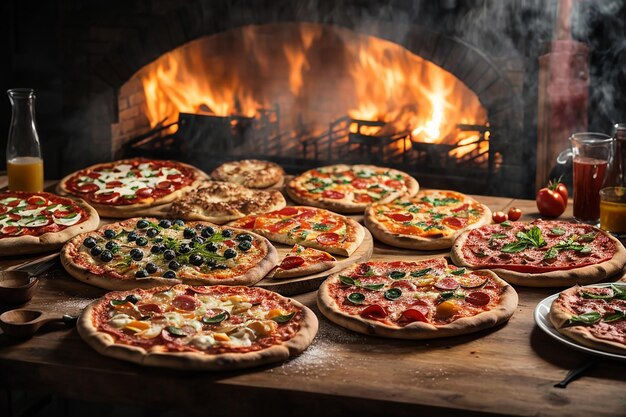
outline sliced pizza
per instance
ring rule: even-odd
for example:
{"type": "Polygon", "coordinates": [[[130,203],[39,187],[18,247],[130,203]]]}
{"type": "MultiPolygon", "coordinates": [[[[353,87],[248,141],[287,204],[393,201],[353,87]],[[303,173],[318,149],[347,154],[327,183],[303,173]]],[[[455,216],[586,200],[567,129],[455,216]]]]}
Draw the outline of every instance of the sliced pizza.
{"type": "Polygon", "coordinates": [[[230,226],[254,231],[274,242],[290,245],[299,244],[303,246],[317,249],[344,256],[350,256],[360,246],[364,239],[365,233],[362,226],[352,219],[323,209],[303,206],[288,206],[283,209],[256,216],[248,216],[229,224],[230,226]]]}
{"type": "Polygon", "coordinates": [[[422,190],[414,197],[409,199],[401,198],[389,203],[374,203],[366,209],[364,220],[366,226],[378,240],[393,246],[421,250],[433,250],[450,248],[458,235],[467,230],[491,223],[491,212],[488,207],[459,192],[444,190],[422,190]]]}
{"type": "Polygon", "coordinates": [[[227,162],[216,168],[211,174],[211,178],[217,181],[224,181],[239,184],[248,188],[257,189],[278,188],[283,185],[284,171],[280,166],[272,162],[260,160],[249,159],[245,160],[227,162]]]}
{"type": "Polygon", "coordinates": [[[312,248],[308,248],[295,244],[290,252],[275,269],[272,275],[273,278],[293,278],[316,274],[325,271],[332,269],[336,263],[336,259],[327,252],[312,248]]]}
{"type": "Polygon", "coordinates": [[[402,196],[411,197],[417,193],[419,189],[418,182],[412,177],[404,172],[393,169],[369,165],[347,165],[341,164],[323,167],[307,171],[291,180],[286,187],[287,194],[297,203],[319,207],[342,213],[362,213],[369,204],[379,202],[383,203],[392,201],[402,196]]]}

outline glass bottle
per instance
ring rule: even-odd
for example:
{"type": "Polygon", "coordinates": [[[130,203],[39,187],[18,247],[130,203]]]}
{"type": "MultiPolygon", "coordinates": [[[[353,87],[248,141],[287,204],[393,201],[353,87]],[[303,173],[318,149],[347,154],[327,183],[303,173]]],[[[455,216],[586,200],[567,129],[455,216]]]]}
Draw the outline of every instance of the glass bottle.
{"type": "Polygon", "coordinates": [[[619,123],[615,125],[614,138],[614,148],[613,159],[610,170],[608,174],[606,185],[600,192],[600,227],[616,235],[621,238],[626,238],[626,123],[619,123]]]}
{"type": "Polygon", "coordinates": [[[43,163],[40,145],[36,127],[34,106],[35,100],[35,94],[33,89],[23,88],[16,88],[7,91],[12,107],[12,115],[6,152],[9,189],[13,191],[23,191],[38,192],[43,191],[43,163]]]}

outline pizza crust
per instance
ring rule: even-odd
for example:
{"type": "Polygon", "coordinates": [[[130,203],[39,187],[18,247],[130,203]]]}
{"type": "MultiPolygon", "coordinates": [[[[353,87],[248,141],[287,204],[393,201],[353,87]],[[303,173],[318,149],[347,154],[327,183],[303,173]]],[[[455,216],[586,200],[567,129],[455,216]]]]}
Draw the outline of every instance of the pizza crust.
{"type": "MultiPolygon", "coordinates": [[[[192,184],[177,190],[165,196],[156,199],[148,198],[145,202],[141,202],[128,205],[121,205],[117,206],[108,204],[90,203],[98,212],[102,217],[123,218],[142,216],[160,215],[163,206],[179,199],[189,191],[200,187],[205,181],[209,179],[209,176],[201,170],[191,165],[176,161],[175,162],[194,172],[197,178],[192,184]],[[153,210],[158,207],[157,211],[153,210]]],[[[73,172],[60,180],[56,187],[56,192],[61,195],[73,195],[65,184],[78,172],[73,172]]],[[[83,169],[92,170],[102,166],[106,166],[111,164],[111,162],[96,164],[83,169]]],[[[116,160],[117,164],[131,163],[134,159],[116,160]]]]}
{"type": "Polygon", "coordinates": [[[312,342],[318,330],[318,320],[314,313],[308,308],[296,300],[290,299],[291,303],[301,309],[303,316],[298,333],[289,340],[259,351],[242,353],[230,353],[210,355],[190,352],[175,353],[171,352],[163,352],[156,349],[150,351],[140,347],[115,343],[115,339],[107,333],[98,331],[94,323],[94,308],[100,300],[96,300],[84,309],[77,323],[77,330],[83,340],[100,354],[146,366],[159,367],[186,370],[209,370],[213,371],[234,370],[258,366],[283,361],[304,351],[312,342]]]}
{"type": "MultiPolygon", "coordinates": [[[[370,206],[366,209],[364,217],[364,224],[376,239],[389,245],[397,247],[418,250],[438,250],[451,248],[458,236],[467,230],[471,230],[491,223],[492,211],[482,203],[483,210],[484,210],[480,218],[474,223],[458,230],[454,234],[437,238],[416,236],[390,232],[376,219],[374,211],[376,207],[370,206]]],[[[475,200],[465,197],[473,202],[475,200]]]]}
{"type": "Polygon", "coordinates": [[[623,355],[626,354],[626,345],[613,341],[601,339],[593,335],[587,326],[581,325],[568,326],[567,323],[573,315],[566,307],[561,304],[562,297],[577,293],[580,287],[575,286],[560,293],[558,298],[552,303],[549,314],[549,318],[554,327],[562,334],[572,339],[582,345],[595,349],[623,355]]]}
{"type": "MultiPolygon", "coordinates": [[[[626,250],[619,240],[615,238],[601,229],[597,229],[598,232],[603,234],[615,243],[616,247],[616,252],[612,258],[606,261],[600,263],[567,270],[552,271],[540,273],[526,273],[508,270],[501,268],[489,268],[500,277],[506,281],[512,284],[531,287],[549,287],[570,286],[576,284],[583,285],[595,283],[612,277],[623,272],[626,265],[626,250]]],[[[461,234],[457,239],[452,247],[450,255],[454,265],[472,268],[481,268],[481,265],[473,265],[466,261],[463,256],[462,249],[470,232],[469,230],[461,234]]]]}
{"type": "Polygon", "coordinates": [[[499,306],[495,309],[483,312],[471,317],[464,317],[442,326],[435,326],[431,324],[417,321],[402,327],[385,324],[375,320],[365,319],[361,317],[344,313],[329,292],[329,284],[331,280],[337,279],[339,273],[331,275],[321,285],[318,292],[317,303],[322,313],[331,321],[350,330],[365,334],[397,339],[426,339],[447,337],[471,333],[493,327],[506,321],[513,315],[518,303],[518,295],[512,287],[489,271],[483,271],[491,275],[492,279],[503,285],[499,306]]]}
{"type": "Polygon", "coordinates": [[[98,213],[94,208],[81,199],[73,197],[63,197],[71,200],[86,211],[87,215],[86,220],[57,232],[45,233],[39,236],[27,235],[0,239],[0,256],[6,256],[32,254],[46,252],[58,249],[66,242],[73,237],[79,234],[92,231],[98,228],[100,220],[98,213]]]}

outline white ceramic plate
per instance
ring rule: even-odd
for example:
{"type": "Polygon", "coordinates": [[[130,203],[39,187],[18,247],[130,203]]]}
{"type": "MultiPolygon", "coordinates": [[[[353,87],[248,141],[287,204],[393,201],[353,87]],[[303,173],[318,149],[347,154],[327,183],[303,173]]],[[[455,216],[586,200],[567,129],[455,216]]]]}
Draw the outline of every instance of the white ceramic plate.
{"type": "MultiPolygon", "coordinates": [[[[626,361],[626,355],[622,355],[613,353],[606,352],[584,346],[573,340],[568,338],[557,331],[553,326],[549,319],[549,313],[552,302],[559,296],[556,294],[546,298],[539,302],[534,311],[534,319],[539,328],[553,338],[564,344],[568,345],[572,348],[582,352],[617,360],[626,361]]],[[[602,287],[608,287],[613,283],[602,283],[589,286],[602,287]]]]}

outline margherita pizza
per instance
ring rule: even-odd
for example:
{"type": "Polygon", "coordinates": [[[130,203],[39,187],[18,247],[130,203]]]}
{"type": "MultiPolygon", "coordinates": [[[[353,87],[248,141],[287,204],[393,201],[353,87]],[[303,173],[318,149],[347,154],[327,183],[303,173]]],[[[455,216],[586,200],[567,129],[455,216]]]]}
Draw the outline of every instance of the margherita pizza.
{"type": "Polygon", "coordinates": [[[257,216],[248,216],[229,224],[233,227],[252,230],[272,241],[289,245],[299,244],[303,246],[317,249],[344,256],[349,256],[360,246],[364,239],[365,233],[362,226],[352,219],[323,209],[299,206],[289,206],[280,210],[257,216]]]}
{"type": "Polygon", "coordinates": [[[576,286],[560,293],[558,297],[552,304],[549,317],[551,322],[559,332],[573,339],[581,344],[592,348],[624,355],[626,351],[626,286],[622,283],[594,286],[576,286]]]}
{"type": "Polygon", "coordinates": [[[517,306],[518,296],[513,288],[490,271],[474,271],[449,265],[443,257],[415,262],[371,262],[356,264],[338,273],[331,275],[320,287],[318,294],[318,305],[322,313],[330,320],[353,331],[392,338],[415,339],[437,338],[469,333],[492,327],[509,319],[517,306]]]}
{"type": "Polygon", "coordinates": [[[228,370],[245,368],[284,360],[305,350],[313,340],[318,328],[317,318],[311,310],[294,300],[260,288],[217,286],[199,286],[175,285],[144,290],[139,289],[123,292],[111,292],[91,304],[83,311],[77,324],[78,333],[86,342],[101,354],[149,366],[194,370],[228,370]]]}
{"type": "Polygon", "coordinates": [[[116,223],[108,224],[93,232],[81,234],[68,241],[61,253],[61,260],[66,270],[77,279],[102,288],[113,290],[122,290],[140,287],[144,288],[181,283],[197,285],[225,284],[230,285],[252,285],[264,277],[278,262],[277,251],[266,239],[256,234],[203,222],[191,222],[163,220],[148,218],[136,218],[116,223]]]}
{"type": "Polygon", "coordinates": [[[278,190],[252,190],[238,184],[225,182],[209,181],[203,184],[201,188],[189,192],[173,203],[169,213],[170,217],[191,220],[200,220],[209,221],[217,224],[221,224],[241,218],[245,216],[259,214],[281,209],[287,204],[283,196],[278,190]]]}
{"type": "Polygon", "coordinates": [[[368,165],[345,165],[341,164],[323,167],[307,171],[290,181],[286,187],[287,195],[298,203],[315,206],[343,213],[362,213],[369,204],[379,202],[383,203],[392,201],[399,197],[411,197],[417,193],[419,189],[418,182],[412,177],[404,172],[393,169],[368,165]]]}
{"type": "Polygon", "coordinates": [[[37,253],[53,250],[62,246],[67,240],[80,233],[97,229],[99,222],[99,217],[96,211],[82,200],[68,198],[45,192],[34,193],[26,192],[5,192],[0,194],[0,256],[37,253]]]}
{"type": "Polygon", "coordinates": [[[491,222],[491,212],[488,207],[463,194],[454,191],[434,190],[421,191],[414,197],[410,199],[401,198],[389,203],[374,203],[366,209],[364,220],[366,226],[378,240],[393,246],[412,249],[425,250],[432,250],[450,248],[459,234],[466,230],[482,226],[491,222]]]}
{"type": "Polygon", "coordinates": [[[225,163],[216,168],[211,174],[211,178],[217,181],[224,181],[239,184],[249,188],[256,189],[277,188],[284,184],[284,170],[278,165],[270,161],[254,160],[248,160],[234,161],[225,163]]]}
{"type": "Polygon", "coordinates": [[[108,217],[128,217],[152,214],[151,208],[172,202],[188,191],[196,188],[208,177],[205,173],[194,167],[180,162],[163,160],[155,160],[139,158],[122,160],[94,165],[67,176],[60,181],[57,187],[59,193],[81,197],[94,206],[101,216],[108,217]]]}
{"type": "Polygon", "coordinates": [[[505,280],[514,284],[540,287],[563,286],[594,283],[621,273],[626,265],[626,249],[619,241],[602,230],[588,225],[559,221],[537,220],[531,223],[518,222],[489,225],[465,232],[456,240],[451,252],[451,257],[456,265],[474,268],[489,268],[505,280]]]}
{"type": "Polygon", "coordinates": [[[336,263],[336,259],[327,252],[311,248],[306,248],[296,243],[290,252],[275,269],[271,276],[273,278],[290,278],[306,276],[318,273],[332,269],[336,263]]]}

